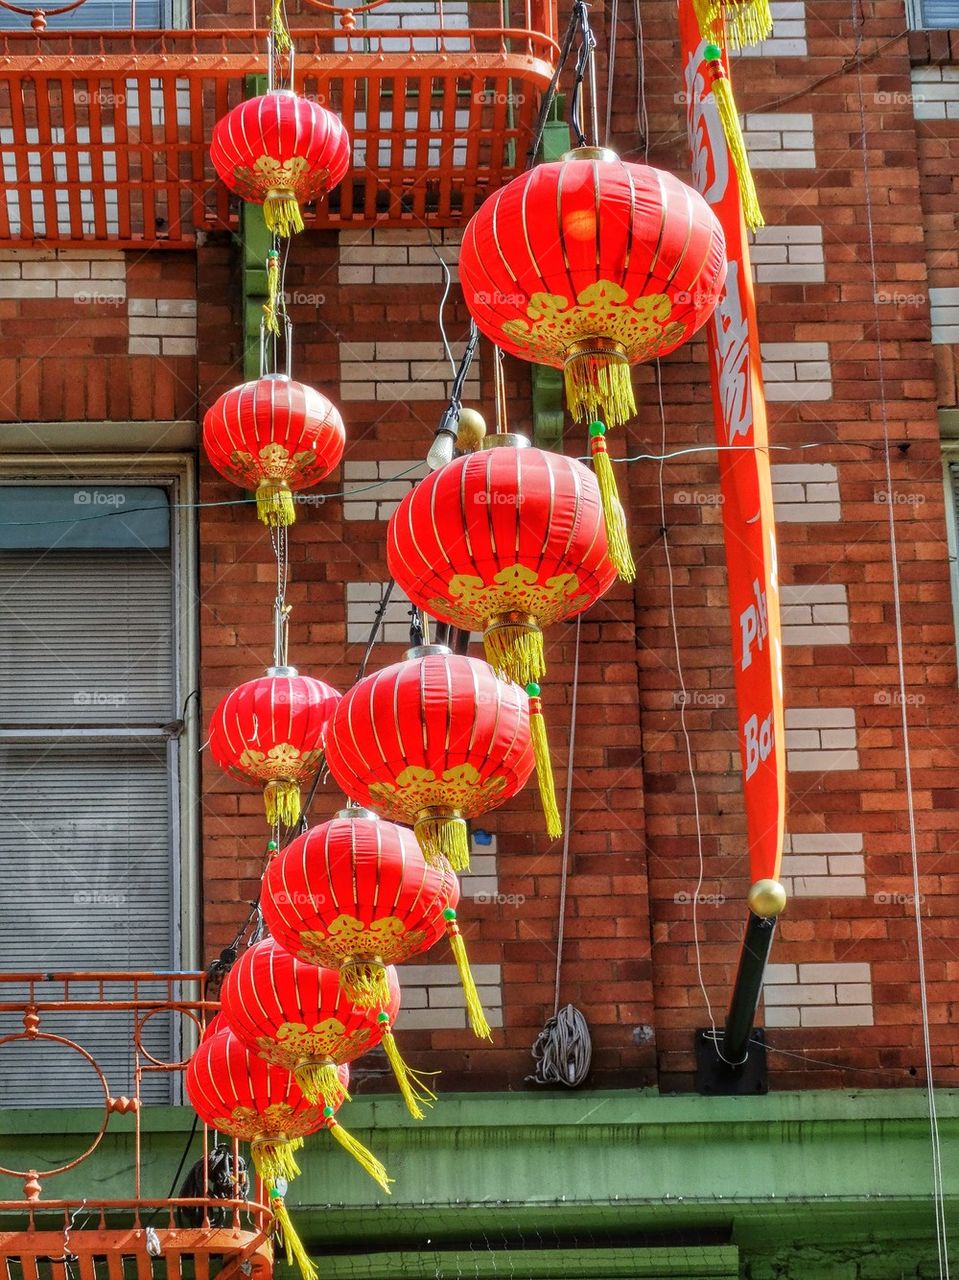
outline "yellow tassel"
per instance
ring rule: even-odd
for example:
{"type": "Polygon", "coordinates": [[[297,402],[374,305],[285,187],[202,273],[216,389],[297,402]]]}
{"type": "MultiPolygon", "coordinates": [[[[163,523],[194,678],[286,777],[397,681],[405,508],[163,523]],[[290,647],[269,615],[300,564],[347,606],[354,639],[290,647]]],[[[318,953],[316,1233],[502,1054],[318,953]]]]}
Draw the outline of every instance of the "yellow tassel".
{"type": "Polygon", "coordinates": [[[443,912],[446,919],[451,949],[463,989],[471,1028],[477,1037],[492,1040],[492,1034],[484,1012],[470,966],[464,940],[456,922],[456,911],[452,908],[448,908],[443,912]]]}
{"type": "Polygon", "coordinates": [[[749,230],[755,230],[765,225],[754,181],[750,167],[745,143],[729,80],[721,59],[721,53],[716,45],[708,46],[705,53],[707,67],[712,78],[711,90],[723,128],[731,160],[736,173],[744,219],[749,230]]]}
{"type": "Polygon", "coordinates": [[[284,18],[283,7],[283,0],[273,0],[271,11],[270,30],[275,51],[284,53],[289,51],[293,44],[284,18]]]}
{"type": "Polygon", "coordinates": [[[541,700],[539,685],[531,682],[526,689],[529,696],[529,722],[541,803],[546,823],[547,834],[552,840],[560,837],[563,832],[562,822],[557,805],[551,758],[541,700]]]}
{"type": "Polygon", "coordinates": [[[305,1062],[296,1067],[294,1073],[297,1082],[302,1092],[307,1099],[315,1104],[337,1107],[345,1100],[349,1100],[350,1096],[340,1079],[335,1066],[331,1064],[324,1064],[305,1062]]]}
{"type": "Polygon", "coordinates": [[[773,24],[769,0],[692,0],[701,35],[706,40],[716,40],[722,37],[724,28],[730,46],[736,50],[760,43],[772,34],[773,24]]]}
{"type": "Polygon", "coordinates": [[[264,800],[267,820],[271,826],[278,822],[289,828],[298,822],[300,815],[300,793],[298,784],[288,779],[277,779],[267,783],[264,788],[264,800]]]}
{"type": "Polygon", "coordinates": [[[275,250],[271,250],[267,256],[266,262],[267,284],[267,302],[263,304],[264,326],[267,332],[275,336],[280,336],[279,305],[280,282],[279,263],[279,255],[275,250]]]}
{"type": "Polygon", "coordinates": [[[590,420],[600,417],[610,426],[623,425],[637,413],[629,366],[624,352],[598,346],[578,351],[567,359],[564,369],[567,402],[572,416],[580,420],[590,420]]]}
{"type": "Polygon", "coordinates": [[[281,1230],[286,1258],[289,1265],[296,1265],[303,1280],[318,1280],[319,1273],[309,1257],[305,1247],[294,1227],[283,1198],[270,1191],[270,1204],[276,1226],[281,1230]]]}
{"type": "Polygon", "coordinates": [[[506,615],[501,619],[493,619],[484,634],[484,648],[487,662],[504,678],[523,685],[542,678],[546,673],[543,633],[532,618],[524,615],[506,615]]]}
{"type": "Polygon", "coordinates": [[[295,195],[292,191],[275,189],[267,194],[264,204],[264,220],[268,229],[282,238],[286,238],[303,231],[304,225],[301,212],[295,195]]]}
{"type": "Polygon", "coordinates": [[[340,971],[340,987],[355,1006],[362,1008],[381,1007],[389,1001],[389,990],[384,963],[349,961],[342,965],[340,971]]]}
{"type": "Polygon", "coordinates": [[[391,1030],[387,1030],[383,1038],[382,1043],[396,1080],[400,1092],[406,1104],[409,1114],[415,1119],[424,1119],[424,1113],[419,1104],[430,1107],[436,1100],[436,1096],[426,1084],[422,1074],[414,1071],[406,1065],[401,1055],[391,1030]]]}
{"type": "Polygon", "coordinates": [[[292,494],[285,482],[262,480],[256,491],[257,515],[261,522],[273,528],[291,526],[295,521],[295,507],[292,494]]]}
{"type": "Polygon", "coordinates": [[[610,558],[621,580],[631,582],[635,580],[636,571],[629,543],[625,514],[619,496],[616,481],[605,438],[606,427],[602,422],[596,421],[590,424],[590,441],[594,470],[601,495],[610,558]]]}
{"type": "Polygon", "coordinates": [[[444,858],[454,871],[469,871],[469,840],[466,822],[452,810],[447,812],[428,812],[417,820],[414,826],[414,833],[426,860],[432,865],[442,867],[444,858]]]}
{"type": "Polygon", "coordinates": [[[330,1118],[328,1124],[329,1131],[334,1140],[357,1161],[360,1166],[378,1183],[387,1194],[391,1194],[390,1184],[393,1180],[388,1175],[382,1163],[361,1143],[334,1119],[330,1118]]]}
{"type": "Polygon", "coordinates": [[[266,1140],[254,1141],[251,1146],[251,1154],[255,1170],[264,1183],[271,1185],[281,1178],[289,1182],[299,1176],[301,1171],[294,1157],[293,1153],[303,1147],[303,1138],[297,1138],[286,1140],[266,1140]]]}

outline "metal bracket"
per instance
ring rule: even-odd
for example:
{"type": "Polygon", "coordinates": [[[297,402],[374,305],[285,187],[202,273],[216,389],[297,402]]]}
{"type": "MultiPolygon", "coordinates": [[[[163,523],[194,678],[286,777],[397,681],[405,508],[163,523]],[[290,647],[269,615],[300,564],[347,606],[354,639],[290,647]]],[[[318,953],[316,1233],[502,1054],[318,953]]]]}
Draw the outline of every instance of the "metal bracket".
{"type": "MultiPolygon", "coordinates": [[[[266,260],[267,254],[272,247],[272,237],[265,223],[261,206],[243,202],[240,209],[239,236],[242,254],[241,283],[243,311],[244,374],[245,380],[254,380],[260,376],[260,339],[263,304],[268,295],[266,260]]],[[[245,96],[252,97],[266,93],[267,78],[261,75],[249,75],[244,78],[245,96]]]]}
{"type": "Polygon", "coordinates": [[[767,1055],[763,1029],[754,1029],[749,1039],[746,1059],[740,1065],[731,1065],[720,1056],[722,1033],[706,1028],[697,1030],[695,1041],[696,1069],[695,1087],[699,1094],[709,1096],[752,1096],[766,1094],[768,1089],[767,1055]]]}

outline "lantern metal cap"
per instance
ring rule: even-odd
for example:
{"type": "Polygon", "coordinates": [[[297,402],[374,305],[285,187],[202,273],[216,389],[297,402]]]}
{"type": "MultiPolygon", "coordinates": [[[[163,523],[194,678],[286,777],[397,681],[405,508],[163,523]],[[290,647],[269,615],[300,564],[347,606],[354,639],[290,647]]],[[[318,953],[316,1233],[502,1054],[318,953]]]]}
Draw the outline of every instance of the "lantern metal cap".
{"type": "Polygon", "coordinates": [[[288,382],[292,380],[288,373],[276,372],[261,375],[256,381],[281,381],[288,382]]]}
{"type": "Polygon", "coordinates": [[[612,162],[620,160],[617,153],[609,148],[590,146],[581,146],[564,153],[562,157],[562,161],[579,160],[597,160],[605,162],[612,162]]]}
{"type": "Polygon", "coordinates": [[[415,659],[428,656],[451,656],[452,651],[447,645],[433,644],[425,644],[416,646],[407,650],[405,655],[406,659],[415,659]]]}
{"type": "Polygon", "coordinates": [[[530,439],[521,433],[508,432],[486,436],[480,445],[480,450],[487,450],[498,447],[504,447],[523,448],[530,447],[530,439]]]}
{"type": "Polygon", "coordinates": [[[373,811],[358,805],[350,805],[338,811],[335,816],[339,819],[352,821],[357,820],[378,820],[378,815],[373,811]]]}
{"type": "Polygon", "coordinates": [[[273,678],[282,677],[292,678],[298,676],[298,671],[294,666],[281,665],[277,666],[271,666],[267,668],[266,675],[273,678]]]}

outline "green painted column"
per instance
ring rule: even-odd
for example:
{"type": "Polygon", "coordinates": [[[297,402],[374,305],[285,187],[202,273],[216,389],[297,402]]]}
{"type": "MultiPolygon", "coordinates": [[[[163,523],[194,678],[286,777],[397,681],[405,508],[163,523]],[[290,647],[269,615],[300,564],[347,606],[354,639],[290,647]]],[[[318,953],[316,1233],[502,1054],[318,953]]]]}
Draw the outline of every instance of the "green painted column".
{"type": "MultiPolygon", "coordinates": [[[[533,364],[531,368],[532,411],[534,444],[541,448],[557,450],[562,447],[565,414],[562,371],[548,366],[533,364]]],[[[570,148],[569,126],[564,119],[564,99],[559,94],[553,103],[552,118],[546,123],[541,150],[541,159],[548,162],[559,160],[570,148]]]]}
{"type": "MultiPolygon", "coordinates": [[[[241,279],[244,333],[244,376],[247,381],[258,378],[260,370],[260,326],[263,305],[268,295],[266,265],[266,256],[272,245],[272,236],[265,223],[261,206],[243,202],[240,209],[241,279]]],[[[248,98],[264,94],[268,88],[266,76],[250,75],[244,81],[245,94],[248,98]]]]}

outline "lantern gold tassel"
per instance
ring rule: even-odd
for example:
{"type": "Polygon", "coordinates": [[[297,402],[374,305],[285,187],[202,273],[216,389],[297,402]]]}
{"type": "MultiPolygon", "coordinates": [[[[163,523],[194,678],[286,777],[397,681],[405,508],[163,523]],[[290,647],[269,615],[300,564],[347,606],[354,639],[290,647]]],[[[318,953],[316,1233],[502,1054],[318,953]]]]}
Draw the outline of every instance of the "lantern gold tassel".
{"type": "Polygon", "coordinates": [[[373,1180],[377,1182],[387,1194],[391,1194],[390,1183],[394,1180],[389,1177],[383,1164],[361,1143],[348,1131],[341,1126],[333,1116],[332,1108],[326,1108],[323,1114],[327,1116],[327,1127],[332,1137],[345,1151],[349,1153],[373,1180]]]}
{"type": "Polygon", "coordinates": [[[279,320],[280,286],[279,253],[274,249],[267,254],[266,263],[267,285],[267,302],[263,304],[264,327],[267,333],[277,336],[281,333],[279,320]]]}
{"type": "Polygon", "coordinates": [[[620,500],[614,472],[605,439],[606,426],[598,420],[591,423],[589,430],[594,471],[601,496],[610,558],[621,580],[631,582],[635,580],[636,571],[629,543],[625,514],[620,500]]]}
{"type": "Polygon", "coordinates": [[[280,1229],[287,1261],[289,1265],[296,1265],[303,1280],[318,1280],[318,1272],[309,1256],[303,1243],[294,1227],[283,1198],[271,1189],[270,1196],[270,1205],[276,1226],[280,1229]]]}
{"type": "Polygon", "coordinates": [[[304,1096],[314,1104],[339,1105],[345,1100],[350,1100],[350,1095],[340,1079],[335,1066],[330,1063],[323,1064],[312,1062],[303,1062],[296,1067],[294,1073],[297,1082],[304,1096]]]}
{"type": "Polygon", "coordinates": [[[389,998],[389,989],[384,964],[376,962],[347,961],[340,968],[340,986],[355,1006],[366,1009],[383,1005],[389,998]]]}
{"type": "Polygon", "coordinates": [[[264,219],[267,229],[285,239],[304,230],[304,225],[300,208],[294,193],[284,189],[272,189],[267,195],[263,205],[264,219]]]}
{"type": "Polygon", "coordinates": [[[749,164],[747,151],[727,72],[723,64],[721,51],[716,44],[708,44],[704,51],[704,56],[711,79],[711,92],[717,107],[733,166],[736,173],[744,219],[748,228],[753,231],[765,225],[754,181],[749,164]]]}
{"type": "Polygon", "coordinates": [[[255,1170],[264,1183],[271,1185],[281,1178],[288,1182],[299,1176],[301,1172],[293,1153],[303,1147],[303,1139],[299,1137],[286,1140],[275,1139],[254,1141],[251,1146],[251,1154],[255,1170]]]}
{"type": "Polygon", "coordinates": [[[264,788],[265,809],[267,820],[271,826],[278,822],[290,828],[298,822],[301,810],[299,785],[288,779],[281,779],[269,781],[264,788]]]}
{"type": "Polygon", "coordinates": [[[437,1096],[429,1089],[422,1075],[409,1068],[403,1059],[389,1025],[389,1015],[385,1012],[378,1015],[378,1021],[387,1023],[387,1030],[382,1041],[383,1047],[395,1077],[397,1085],[404,1100],[410,1115],[415,1119],[424,1119],[424,1114],[419,1103],[431,1107],[437,1096]]]}
{"type": "Polygon", "coordinates": [[[530,615],[514,613],[495,616],[490,622],[483,636],[486,660],[502,677],[523,685],[542,678],[546,672],[543,636],[542,632],[530,615]]]}
{"type": "Polygon", "coordinates": [[[434,866],[441,865],[444,857],[454,871],[469,871],[469,840],[467,824],[454,810],[426,809],[418,818],[414,826],[414,833],[427,862],[434,866]]]}
{"type": "Polygon", "coordinates": [[[557,804],[550,751],[540,695],[540,686],[532,681],[526,688],[529,699],[530,730],[536,768],[541,804],[546,822],[547,835],[552,839],[560,837],[564,832],[557,804]]]}
{"type": "Polygon", "coordinates": [[[471,1028],[477,1037],[492,1040],[492,1034],[484,1012],[470,966],[464,940],[456,921],[456,911],[452,908],[446,908],[444,912],[451,949],[463,990],[471,1028]]]}
{"type": "Polygon", "coordinates": [[[590,420],[602,416],[609,426],[623,425],[636,414],[636,405],[633,391],[629,364],[625,352],[619,344],[611,340],[598,339],[587,343],[577,344],[568,351],[564,369],[567,402],[572,416],[578,420],[590,420]]]}
{"type": "Polygon", "coordinates": [[[288,52],[292,46],[292,42],[284,16],[284,0],[273,0],[271,8],[270,31],[273,41],[274,50],[283,53],[288,52]]]}
{"type": "Polygon", "coordinates": [[[730,45],[736,50],[760,43],[769,37],[774,29],[769,0],[692,0],[702,38],[707,40],[715,39],[724,28],[730,45]]]}
{"type": "Polygon", "coordinates": [[[260,483],[256,491],[257,515],[261,522],[272,528],[287,527],[295,522],[295,508],[292,493],[285,482],[265,480],[260,483]]]}

